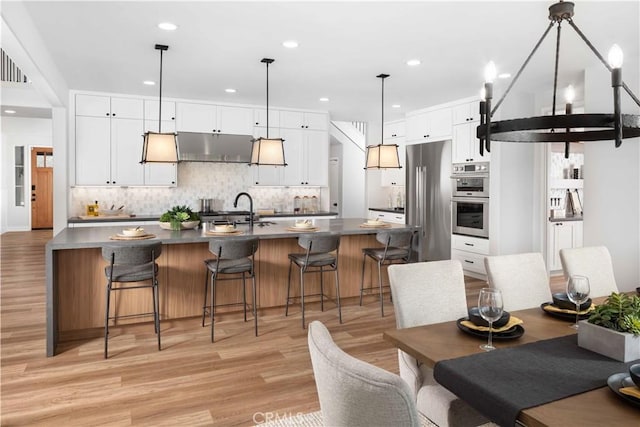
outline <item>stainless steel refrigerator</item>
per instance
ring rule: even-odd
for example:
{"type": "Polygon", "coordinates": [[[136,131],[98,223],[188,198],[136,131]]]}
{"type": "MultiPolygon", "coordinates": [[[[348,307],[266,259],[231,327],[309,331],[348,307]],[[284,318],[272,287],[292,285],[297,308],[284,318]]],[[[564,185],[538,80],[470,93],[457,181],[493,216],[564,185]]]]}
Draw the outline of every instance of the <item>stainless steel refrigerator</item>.
{"type": "Polygon", "coordinates": [[[430,261],[450,259],[451,253],[451,140],[406,146],[406,200],[405,209],[407,224],[421,226],[419,237],[415,245],[418,261],[430,261]]]}

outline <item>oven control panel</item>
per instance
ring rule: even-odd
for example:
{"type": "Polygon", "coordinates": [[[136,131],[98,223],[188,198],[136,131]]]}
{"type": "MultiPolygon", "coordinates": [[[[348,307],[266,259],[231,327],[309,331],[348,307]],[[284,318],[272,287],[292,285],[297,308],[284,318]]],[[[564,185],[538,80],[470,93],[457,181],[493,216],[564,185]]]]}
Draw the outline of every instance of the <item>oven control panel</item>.
{"type": "Polygon", "coordinates": [[[485,173],[489,172],[489,162],[480,162],[478,163],[458,163],[452,165],[452,170],[453,174],[458,175],[485,173]]]}

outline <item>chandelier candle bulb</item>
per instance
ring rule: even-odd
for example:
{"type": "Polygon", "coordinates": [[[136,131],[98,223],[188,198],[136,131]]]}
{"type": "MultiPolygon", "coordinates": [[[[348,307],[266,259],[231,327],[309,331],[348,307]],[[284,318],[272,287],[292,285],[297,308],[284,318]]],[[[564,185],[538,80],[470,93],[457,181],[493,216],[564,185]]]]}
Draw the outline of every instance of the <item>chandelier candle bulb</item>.
{"type": "Polygon", "coordinates": [[[497,70],[494,62],[492,61],[491,61],[486,65],[484,73],[485,79],[485,83],[492,83],[495,79],[497,74],[497,70]]]}
{"type": "Polygon", "coordinates": [[[608,61],[611,68],[621,68],[623,61],[624,56],[621,48],[615,43],[610,49],[608,53],[608,61]]]}

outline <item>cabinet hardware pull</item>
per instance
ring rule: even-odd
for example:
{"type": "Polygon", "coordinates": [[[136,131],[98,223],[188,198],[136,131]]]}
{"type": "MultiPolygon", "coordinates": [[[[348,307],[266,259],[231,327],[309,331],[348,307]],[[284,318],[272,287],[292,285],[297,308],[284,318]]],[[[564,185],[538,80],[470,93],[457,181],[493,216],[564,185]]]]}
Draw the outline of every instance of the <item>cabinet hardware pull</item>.
{"type": "Polygon", "coordinates": [[[465,260],[466,264],[467,263],[473,264],[474,262],[469,260],[465,260]]]}
{"type": "Polygon", "coordinates": [[[110,113],[106,113],[106,116],[110,116],[110,113]]]}
{"type": "Polygon", "coordinates": [[[473,244],[464,242],[466,243],[463,243],[467,246],[469,246],[473,247],[475,245],[473,244]]]}

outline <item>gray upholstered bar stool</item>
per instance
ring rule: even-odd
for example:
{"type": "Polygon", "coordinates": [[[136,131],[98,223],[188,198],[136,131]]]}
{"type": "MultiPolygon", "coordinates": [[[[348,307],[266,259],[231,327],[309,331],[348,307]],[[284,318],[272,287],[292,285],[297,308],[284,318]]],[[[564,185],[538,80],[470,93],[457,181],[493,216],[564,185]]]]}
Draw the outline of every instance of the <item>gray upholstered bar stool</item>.
{"type": "Polygon", "coordinates": [[[107,244],[102,247],[102,256],[110,264],[104,269],[107,280],[106,293],[105,328],[104,358],[108,357],[109,320],[115,320],[126,317],[153,315],[155,332],[157,336],[158,350],[161,350],[161,343],[159,307],[158,282],[157,278],[158,266],[155,261],[160,255],[162,251],[162,245],[159,241],[154,243],[118,244],[107,244]],[[153,312],[118,316],[116,312],[110,317],[110,299],[112,291],[118,291],[151,287],[153,296],[153,312]],[[126,284],[115,287],[114,283],[124,283],[126,284]],[[138,284],[145,281],[149,281],[149,284],[138,284]],[[127,283],[136,283],[128,286],[127,283]]]}
{"type": "Polygon", "coordinates": [[[305,297],[320,296],[321,310],[324,310],[324,298],[332,299],[324,294],[324,273],[333,271],[335,273],[336,295],[336,302],[339,314],[339,320],[342,324],[340,299],[340,295],[338,271],[338,266],[340,235],[335,233],[319,233],[315,234],[305,234],[298,237],[298,245],[306,250],[304,253],[290,253],[288,257],[290,261],[288,276],[288,284],[285,316],[288,316],[288,309],[290,301],[299,297],[301,306],[302,324],[303,329],[306,329],[305,318],[305,297]],[[310,273],[320,273],[320,294],[305,294],[305,288],[304,275],[310,273]],[[300,295],[297,297],[290,296],[292,266],[295,264],[300,270],[300,295]]]}
{"type": "Polygon", "coordinates": [[[378,290],[379,294],[381,309],[381,316],[384,316],[383,288],[389,288],[389,285],[383,286],[382,282],[381,269],[382,265],[388,265],[396,263],[408,263],[410,259],[411,254],[414,231],[405,229],[399,230],[389,230],[379,231],[376,235],[376,240],[385,246],[381,248],[362,248],[363,256],[362,271],[360,293],[360,305],[362,305],[363,292],[368,291],[378,290]],[[372,286],[364,287],[365,267],[367,256],[377,263],[378,281],[378,287],[372,286]]]}
{"type": "Polygon", "coordinates": [[[247,322],[246,278],[252,278],[252,305],[254,321],[255,335],[258,336],[256,287],[254,265],[254,255],[258,248],[258,237],[223,237],[221,238],[214,238],[209,241],[209,251],[214,254],[216,258],[204,260],[207,269],[205,279],[202,324],[204,328],[206,313],[210,314],[211,328],[211,342],[214,342],[214,315],[215,307],[237,305],[243,305],[244,315],[244,321],[247,322]],[[215,305],[216,282],[222,280],[235,280],[242,279],[242,288],[243,300],[240,302],[215,305]],[[211,287],[210,303],[207,305],[208,288],[211,287]],[[231,277],[218,277],[222,274],[227,275],[234,275],[231,277]]]}

